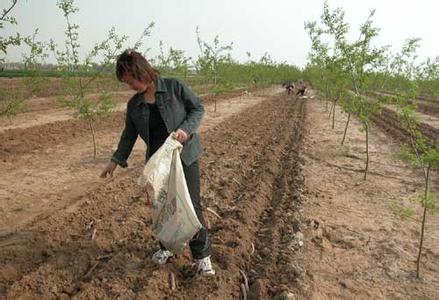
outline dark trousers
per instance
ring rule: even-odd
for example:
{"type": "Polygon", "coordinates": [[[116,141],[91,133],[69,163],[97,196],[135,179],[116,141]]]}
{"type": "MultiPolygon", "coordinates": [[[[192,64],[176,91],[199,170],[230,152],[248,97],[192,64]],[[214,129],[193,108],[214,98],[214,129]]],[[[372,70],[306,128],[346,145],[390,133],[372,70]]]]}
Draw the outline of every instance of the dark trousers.
{"type": "MultiPolygon", "coordinates": [[[[200,193],[200,173],[198,161],[197,161],[188,166],[183,163],[183,169],[188,189],[194,209],[199,220],[203,227],[192,239],[189,243],[190,248],[194,259],[200,259],[211,255],[211,244],[208,238],[208,233],[205,225],[205,221],[203,215],[200,193]]],[[[163,248],[163,245],[160,246],[163,248]]]]}

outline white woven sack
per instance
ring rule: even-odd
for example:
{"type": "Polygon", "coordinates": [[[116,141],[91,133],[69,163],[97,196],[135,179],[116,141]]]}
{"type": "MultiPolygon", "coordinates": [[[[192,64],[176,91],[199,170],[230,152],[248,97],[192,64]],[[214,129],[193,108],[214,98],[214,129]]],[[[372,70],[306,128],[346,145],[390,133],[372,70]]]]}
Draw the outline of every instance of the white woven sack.
{"type": "Polygon", "coordinates": [[[187,186],[180,157],[180,154],[183,146],[173,138],[171,134],[164,143],[148,161],[138,181],[139,184],[147,189],[152,201],[152,213],[153,225],[152,229],[157,239],[169,250],[176,254],[181,253],[186,245],[201,228],[202,226],[195,213],[187,186]]]}

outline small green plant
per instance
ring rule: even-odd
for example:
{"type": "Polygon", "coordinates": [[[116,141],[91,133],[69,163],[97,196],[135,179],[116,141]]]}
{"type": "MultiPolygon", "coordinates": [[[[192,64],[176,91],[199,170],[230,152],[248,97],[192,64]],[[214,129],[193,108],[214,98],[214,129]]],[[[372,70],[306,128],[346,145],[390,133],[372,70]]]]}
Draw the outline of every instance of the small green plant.
{"type": "Polygon", "coordinates": [[[415,215],[415,210],[411,207],[405,206],[400,204],[395,201],[394,201],[389,204],[389,207],[395,215],[402,219],[413,219],[414,213],[415,215]]]}
{"type": "Polygon", "coordinates": [[[16,95],[19,93],[13,92],[7,91],[7,92],[2,89],[0,89],[0,99],[4,99],[5,100],[0,100],[0,116],[3,116],[10,117],[15,115],[23,109],[23,102],[19,95],[16,95]]]}

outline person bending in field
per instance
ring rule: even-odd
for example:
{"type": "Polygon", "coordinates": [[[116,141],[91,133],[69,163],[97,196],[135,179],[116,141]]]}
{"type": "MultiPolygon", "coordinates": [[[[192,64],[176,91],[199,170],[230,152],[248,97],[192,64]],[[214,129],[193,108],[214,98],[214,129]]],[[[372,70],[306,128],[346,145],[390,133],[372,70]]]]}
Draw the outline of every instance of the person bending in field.
{"type": "MultiPolygon", "coordinates": [[[[202,152],[200,137],[197,131],[204,113],[204,108],[198,96],[182,81],[172,78],[162,78],[158,73],[141,54],[133,50],[126,50],[117,57],[116,70],[116,76],[120,81],[125,83],[137,93],[128,101],[124,128],[117,149],[112,156],[110,161],[101,173],[101,177],[113,176],[114,171],[118,165],[124,168],[128,167],[127,160],[139,135],[147,145],[146,160],[154,154],[162,145],[170,134],[174,131],[174,138],[184,145],[181,155],[185,177],[194,209],[199,220],[203,227],[193,238],[189,244],[193,259],[195,259],[198,267],[198,274],[205,276],[212,276],[216,274],[212,266],[210,257],[211,253],[211,245],[205,225],[200,198],[200,173],[198,160],[202,152]]],[[[164,264],[174,255],[160,244],[160,249],[152,255],[153,261],[159,264],[164,264]]],[[[148,204],[151,203],[147,194],[148,204]]]]}
{"type": "Polygon", "coordinates": [[[295,88],[294,84],[290,81],[286,81],[288,82],[284,82],[282,86],[285,87],[286,90],[288,95],[292,95],[294,92],[294,88],[295,88]]]}
{"type": "Polygon", "coordinates": [[[306,89],[306,83],[302,79],[298,81],[297,86],[297,90],[295,95],[298,96],[296,95],[304,96],[306,89]]]}
{"type": "Polygon", "coordinates": [[[293,83],[290,83],[290,84],[286,86],[287,94],[289,95],[293,95],[293,93],[295,88],[293,83]]]}

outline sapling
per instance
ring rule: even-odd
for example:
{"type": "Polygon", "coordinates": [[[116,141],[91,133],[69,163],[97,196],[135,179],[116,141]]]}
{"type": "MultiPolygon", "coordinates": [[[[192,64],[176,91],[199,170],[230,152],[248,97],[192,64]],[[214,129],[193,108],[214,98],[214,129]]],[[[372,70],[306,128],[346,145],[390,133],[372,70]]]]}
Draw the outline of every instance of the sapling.
{"type": "Polygon", "coordinates": [[[416,275],[418,279],[420,276],[420,263],[425,232],[427,212],[434,213],[439,212],[439,208],[436,195],[432,190],[432,171],[439,168],[439,144],[436,140],[436,144],[426,138],[419,129],[419,121],[416,117],[414,112],[413,103],[405,106],[403,105],[399,107],[399,114],[402,127],[407,130],[410,136],[410,143],[404,148],[405,154],[405,158],[412,162],[414,165],[422,168],[424,177],[424,191],[419,197],[419,201],[423,209],[418,252],[416,263],[416,275]]]}
{"type": "Polygon", "coordinates": [[[419,89],[422,94],[433,99],[438,100],[439,96],[439,55],[434,59],[428,58],[420,65],[419,70],[421,78],[418,82],[419,89]]]}
{"type": "MultiPolygon", "coordinates": [[[[313,23],[307,23],[311,38],[322,39],[322,34],[328,35],[333,40],[332,44],[333,54],[326,56],[325,68],[328,72],[326,79],[329,85],[331,85],[331,76],[335,86],[329,86],[329,92],[326,94],[331,94],[331,89],[335,89],[334,99],[336,100],[343,96],[343,101],[340,102],[342,110],[348,114],[348,116],[342,142],[344,141],[350,120],[351,114],[355,115],[359,120],[361,124],[361,130],[365,132],[366,156],[364,179],[367,178],[369,163],[369,143],[370,115],[380,110],[382,103],[378,101],[371,102],[366,96],[371,88],[369,80],[370,74],[383,63],[383,58],[387,47],[372,47],[372,40],[378,36],[379,29],[372,26],[373,10],[369,15],[368,19],[360,27],[360,36],[355,42],[349,42],[346,37],[349,26],[344,20],[344,11],[340,8],[331,11],[325,1],[324,9],[321,19],[324,28],[319,28],[313,23]],[[349,86],[353,90],[350,94],[345,88],[349,86]]],[[[333,103],[332,114],[333,112],[335,103],[333,103]]]]}
{"type": "Polygon", "coordinates": [[[172,75],[176,75],[178,77],[183,77],[186,81],[187,77],[189,68],[189,63],[192,57],[185,57],[183,50],[173,49],[175,48],[170,47],[167,53],[163,50],[163,43],[161,40],[159,44],[160,53],[157,57],[156,62],[157,60],[157,68],[162,72],[166,74],[172,75]]]}
{"type": "Polygon", "coordinates": [[[419,88],[417,83],[422,80],[425,73],[416,63],[416,50],[419,46],[419,39],[408,39],[400,53],[395,56],[391,65],[394,74],[404,78],[408,85],[405,93],[398,93],[396,97],[397,109],[401,127],[409,134],[409,142],[403,149],[406,158],[415,165],[423,169],[424,185],[424,192],[419,197],[420,203],[423,209],[418,252],[416,263],[416,275],[418,279],[420,275],[420,263],[425,232],[427,212],[436,213],[439,209],[435,194],[432,190],[432,171],[439,168],[439,142],[429,140],[421,131],[419,125],[420,121],[416,115],[417,105],[417,97],[419,88]]]}
{"type": "Polygon", "coordinates": [[[48,87],[49,81],[47,77],[45,77],[42,71],[42,67],[45,63],[45,59],[49,56],[48,50],[49,50],[48,46],[46,43],[37,40],[38,29],[36,29],[33,35],[23,38],[23,43],[29,47],[29,54],[24,54],[23,57],[25,75],[23,81],[27,90],[31,92],[32,95],[38,94],[42,91],[48,87]]]}
{"type": "Polygon", "coordinates": [[[347,24],[343,23],[343,15],[339,16],[335,15],[338,19],[332,18],[331,20],[327,20],[322,16],[324,28],[319,27],[317,22],[309,22],[305,23],[305,27],[308,31],[312,44],[309,56],[312,65],[320,69],[319,77],[316,82],[321,82],[318,87],[325,92],[326,108],[326,112],[328,109],[328,99],[331,99],[331,105],[328,116],[330,119],[332,115],[332,130],[335,126],[335,108],[338,102],[343,96],[347,87],[346,73],[344,67],[344,59],[334,37],[340,35],[344,35],[348,28],[347,24]],[[332,38],[331,43],[322,41],[327,39],[332,38]]]}
{"type": "MultiPolygon", "coordinates": [[[[222,45],[220,43],[219,37],[217,34],[215,37],[212,45],[209,44],[201,39],[200,34],[198,27],[196,29],[197,41],[200,51],[196,64],[198,68],[200,73],[205,76],[209,81],[213,79],[213,83],[215,86],[217,85],[219,69],[223,63],[231,62],[231,56],[230,52],[232,48],[233,43],[222,45]]],[[[216,111],[216,97],[215,99],[215,113],[216,111]]]]}
{"type": "MultiPolygon", "coordinates": [[[[71,16],[79,10],[74,5],[73,0],[63,0],[58,2],[58,6],[63,13],[66,20],[67,27],[65,33],[66,38],[65,45],[65,50],[61,50],[52,40],[50,43],[50,48],[58,62],[59,67],[62,73],[62,77],[65,88],[69,96],[60,98],[61,105],[74,109],[74,116],[84,120],[88,123],[93,142],[93,157],[96,158],[97,154],[97,149],[94,122],[96,118],[107,114],[114,110],[116,104],[110,95],[103,90],[97,100],[92,99],[87,93],[91,84],[98,78],[102,77],[106,68],[114,64],[116,56],[121,50],[128,37],[126,35],[120,36],[116,33],[115,28],[111,28],[106,39],[101,42],[96,44],[82,61],[79,52],[80,48],[79,37],[79,26],[71,22],[71,16]],[[94,69],[96,65],[100,66],[99,70],[94,69]]],[[[147,26],[134,46],[135,49],[142,45],[142,39],[150,34],[150,29],[155,25],[152,23],[147,26]]]]}

